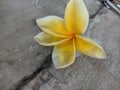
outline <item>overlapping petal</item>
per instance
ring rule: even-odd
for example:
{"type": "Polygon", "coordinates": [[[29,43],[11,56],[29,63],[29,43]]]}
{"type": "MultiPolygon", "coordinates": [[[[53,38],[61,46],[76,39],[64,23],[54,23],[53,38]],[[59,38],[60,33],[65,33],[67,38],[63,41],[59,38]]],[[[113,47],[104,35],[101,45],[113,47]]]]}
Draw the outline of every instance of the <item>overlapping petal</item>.
{"type": "Polygon", "coordinates": [[[70,39],[72,40],[69,40],[61,44],[55,46],[53,52],[52,57],[54,65],[57,69],[62,68],[64,68],[72,64],[73,62],[74,64],[75,58],[75,52],[76,54],[74,39],[70,39]]]}
{"type": "Polygon", "coordinates": [[[79,34],[83,34],[85,31],[88,25],[89,19],[89,17],[87,9],[83,1],[84,0],[70,0],[68,4],[67,5],[65,13],[65,23],[68,31],[72,34],[76,33],[79,34]]]}
{"type": "Polygon", "coordinates": [[[62,18],[55,16],[48,16],[46,17],[37,19],[36,22],[39,27],[45,32],[52,35],[57,36],[64,37],[68,34],[65,26],[64,21],[62,18]]]}
{"type": "Polygon", "coordinates": [[[64,42],[70,39],[71,37],[64,38],[62,37],[56,37],[43,32],[42,32],[38,34],[33,38],[40,44],[46,46],[51,46],[59,44],[64,42]]]}
{"type": "Polygon", "coordinates": [[[92,40],[88,38],[80,36],[76,36],[76,41],[75,39],[76,45],[76,49],[80,52],[86,55],[93,57],[102,59],[106,58],[106,55],[102,47],[96,43],[92,40]]]}

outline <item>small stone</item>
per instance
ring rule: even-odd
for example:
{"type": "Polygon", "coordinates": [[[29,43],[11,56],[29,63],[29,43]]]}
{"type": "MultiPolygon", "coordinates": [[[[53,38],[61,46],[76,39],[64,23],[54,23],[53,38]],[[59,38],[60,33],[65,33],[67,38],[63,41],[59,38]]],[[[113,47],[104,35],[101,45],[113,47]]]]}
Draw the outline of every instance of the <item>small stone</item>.
{"type": "Polygon", "coordinates": [[[43,71],[41,75],[40,74],[40,78],[43,79],[41,80],[45,82],[49,80],[51,76],[49,72],[47,71],[43,71]]]}

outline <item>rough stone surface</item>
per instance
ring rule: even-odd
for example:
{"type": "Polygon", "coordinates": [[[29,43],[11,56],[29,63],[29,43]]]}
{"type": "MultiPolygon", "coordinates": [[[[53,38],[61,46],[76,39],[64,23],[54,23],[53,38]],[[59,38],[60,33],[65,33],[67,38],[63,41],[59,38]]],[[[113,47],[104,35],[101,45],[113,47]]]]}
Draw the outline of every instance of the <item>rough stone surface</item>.
{"type": "MultiPolygon", "coordinates": [[[[34,71],[41,63],[44,59],[52,50],[48,47],[44,47],[37,44],[33,37],[34,36],[41,31],[37,26],[35,23],[35,19],[39,18],[40,17],[51,15],[56,15],[62,17],[64,17],[64,13],[65,7],[67,3],[70,0],[0,0],[0,90],[8,90],[11,88],[9,87],[14,87],[15,83],[20,80],[25,76],[28,75],[34,71]]],[[[120,31],[119,27],[120,23],[120,18],[111,12],[107,10],[102,10],[96,18],[92,20],[92,21],[86,34],[86,36],[88,36],[95,40],[103,46],[107,52],[108,58],[107,60],[98,60],[94,59],[84,56],[78,56],[75,64],[70,67],[67,68],[62,70],[57,70],[53,67],[48,69],[48,70],[41,73],[27,85],[22,89],[25,90],[61,90],[120,90],[119,86],[120,84],[120,48],[119,50],[120,43],[120,39],[119,41],[120,35],[120,31]]],[[[90,16],[94,15],[100,8],[97,4],[97,0],[85,0],[90,16]]]]}

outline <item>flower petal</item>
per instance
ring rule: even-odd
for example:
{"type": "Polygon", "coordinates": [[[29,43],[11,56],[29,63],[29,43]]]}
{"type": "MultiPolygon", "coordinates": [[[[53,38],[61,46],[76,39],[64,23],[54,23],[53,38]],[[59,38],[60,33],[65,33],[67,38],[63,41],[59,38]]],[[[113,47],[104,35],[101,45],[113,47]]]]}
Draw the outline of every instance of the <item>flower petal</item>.
{"type": "Polygon", "coordinates": [[[65,15],[65,22],[67,29],[67,31],[68,29],[70,33],[71,31],[71,34],[75,33],[79,34],[83,34],[85,31],[88,25],[89,19],[89,17],[87,9],[83,1],[84,0],[70,0],[68,4],[67,5],[65,15]]]}
{"type": "Polygon", "coordinates": [[[76,36],[76,42],[75,40],[76,44],[76,47],[78,51],[86,55],[93,57],[102,59],[106,58],[106,55],[102,47],[96,43],[92,40],[88,38],[80,36],[76,36]]]}
{"type": "Polygon", "coordinates": [[[67,33],[67,31],[65,27],[64,20],[62,18],[55,16],[48,16],[46,17],[37,19],[36,22],[39,27],[45,32],[52,35],[57,36],[64,37],[67,33]]]}
{"type": "Polygon", "coordinates": [[[75,58],[75,44],[72,38],[71,40],[69,40],[65,42],[55,46],[53,52],[52,57],[54,65],[57,69],[62,68],[64,68],[72,64],[73,62],[74,64],[75,58]]]}
{"type": "Polygon", "coordinates": [[[46,46],[51,46],[59,44],[65,42],[65,41],[70,39],[70,36],[69,38],[57,37],[53,36],[43,32],[42,32],[38,34],[33,38],[40,44],[46,46]]]}

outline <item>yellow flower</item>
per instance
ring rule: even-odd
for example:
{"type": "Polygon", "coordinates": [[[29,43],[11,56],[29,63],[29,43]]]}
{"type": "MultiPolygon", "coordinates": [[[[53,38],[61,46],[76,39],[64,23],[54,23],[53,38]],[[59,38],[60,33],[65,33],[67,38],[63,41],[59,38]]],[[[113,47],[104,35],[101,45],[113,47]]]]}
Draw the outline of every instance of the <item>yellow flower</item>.
{"type": "Polygon", "coordinates": [[[62,68],[64,68],[74,63],[76,55],[76,50],[77,50],[82,53],[88,56],[102,59],[107,57],[102,47],[96,43],[92,40],[88,38],[83,36],[83,35],[87,28],[89,20],[89,17],[87,9],[83,1],[84,0],[70,0],[67,5],[65,13],[65,16],[64,21],[62,18],[55,16],[49,16],[42,18],[36,20],[37,24],[44,32],[39,33],[39,34],[34,37],[37,42],[42,45],[47,46],[54,46],[53,52],[52,54],[52,58],[54,65],[57,69],[62,68]]]}

